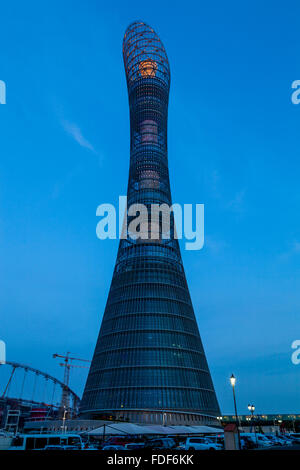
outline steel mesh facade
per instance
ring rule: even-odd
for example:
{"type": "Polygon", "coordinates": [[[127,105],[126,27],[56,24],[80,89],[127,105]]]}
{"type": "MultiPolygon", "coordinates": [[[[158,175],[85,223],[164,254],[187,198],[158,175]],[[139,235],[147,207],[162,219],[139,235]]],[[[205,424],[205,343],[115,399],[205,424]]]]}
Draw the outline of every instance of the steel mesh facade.
{"type": "MultiPolygon", "coordinates": [[[[134,239],[129,237],[120,242],[114,273],[98,339],[81,404],[81,414],[91,417],[111,417],[150,423],[161,422],[163,413],[168,423],[191,423],[199,422],[212,423],[220,412],[197,325],[184,272],[178,241],[174,237],[174,221],[171,217],[171,228],[168,239],[163,237],[160,226],[156,239],[134,239]]],[[[167,152],[167,121],[170,74],[168,59],[162,43],[151,27],[141,22],[135,22],[128,27],[123,40],[123,54],[129,97],[131,136],[130,143],[130,165],[128,187],[128,207],[134,203],[141,203],[150,208],[151,204],[172,204],[169,179],[167,152]]]]}

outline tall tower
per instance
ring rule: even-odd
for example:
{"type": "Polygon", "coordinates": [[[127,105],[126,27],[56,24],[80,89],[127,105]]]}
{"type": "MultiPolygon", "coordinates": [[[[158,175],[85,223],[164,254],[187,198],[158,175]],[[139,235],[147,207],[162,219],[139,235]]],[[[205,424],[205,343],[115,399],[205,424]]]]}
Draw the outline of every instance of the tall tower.
{"type": "MultiPolygon", "coordinates": [[[[174,235],[174,221],[172,217],[169,238],[163,237],[161,223],[158,227],[156,237],[128,238],[120,241],[116,264],[98,339],[81,404],[81,415],[91,418],[108,417],[146,423],[191,424],[214,424],[220,411],[198,329],[185,276],[178,242],[174,235]]],[[[128,207],[135,203],[141,203],[150,208],[151,204],[172,204],[169,180],[167,148],[167,122],[170,75],[169,62],[163,45],[153,28],[142,22],[134,22],[127,28],[123,43],[123,54],[129,98],[131,137],[130,135],[130,165],[127,198],[128,207]]],[[[148,231],[148,222],[141,231],[148,231]]]]}

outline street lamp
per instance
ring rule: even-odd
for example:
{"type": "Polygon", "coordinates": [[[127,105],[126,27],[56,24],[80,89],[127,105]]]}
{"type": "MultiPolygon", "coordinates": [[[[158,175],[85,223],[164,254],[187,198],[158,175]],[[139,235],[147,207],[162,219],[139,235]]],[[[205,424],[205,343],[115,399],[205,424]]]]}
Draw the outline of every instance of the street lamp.
{"type": "Polygon", "coordinates": [[[230,378],[230,382],[233,388],[234,387],[235,387],[236,382],[236,378],[233,373],[232,376],[230,378]]]}
{"type": "Polygon", "coordinates": [[[62,419],[62,432],[65,433],[66,431],[65,420],[66,422],[66,415],[68,411],[64,405],[64,411],[62,419]]]}
{"type": "Polygon", "coordinates": [[[222,427],[222,416],[217,416],[217,419],[220,426],[222,427]]]}
{"type": "Polygon", "coordinates": [[[236,378],[233,373],[230,378],[230,382],[232,387],[233,392],[233,396],[235,413],[236,421],[238,436],[238,440],[239,450],[241,449],[240,440],[239,424],[237,412],[236,400],[235,393],[236,378]]]}
{"type": "MultiPolygon", "coordinates": [[[[255,407],[252,403],[252,405],[248,404],[248,409],[251,413],[251,427],[250,432],[252,432],[252,430],[253,424],[252,424],[254,416],[255,407]]],[[[256,427],[254,423],[254,429],[256,444],[257,444],[256,427]]]]}
{"type": "Polygon", "coordinates": [[[255,406],[253,405],[248,404],[248,410],[250,411],[251,415],[251,431],[249,432],[252,432],[252,424],[253,416],[255,408],[255,406]]]}

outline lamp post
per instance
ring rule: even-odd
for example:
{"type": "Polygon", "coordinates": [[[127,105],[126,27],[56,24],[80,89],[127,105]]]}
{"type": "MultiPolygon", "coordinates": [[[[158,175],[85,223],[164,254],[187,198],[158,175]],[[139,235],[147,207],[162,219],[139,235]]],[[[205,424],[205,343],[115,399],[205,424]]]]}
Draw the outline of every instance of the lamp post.
{"type": "MultiPolygon", "coordinates": [[[[246,420],[250,425],[251,421],[251,417],[250,416],[246,416],[246,420]]],[[[251,428],[250,427],[250,429],[251,429],[251,428]]]]}
{"type": "MultiPolygon", "coordinates": [[[[248,404],[248,409],[251,413],[251,428],[250,432],[252,432],[253,422],[255,407],[252,403],[252,405],[248,404]]],[[[254,430],[256,443],[257,445],[257,442],[256,427],[254,423],[254,430]]]]}
{"type": "Polygon", "coordinates": [[[233,373],[230,378],[230,382],[232,387],[233,392],[233,396],[235,413],[236,421],[238,436],[238,441],[239,451],[241,448],[240,439],[239,424],[237,412],[236,400],[235,393],[236,378],[233,373]]]}
{"type": "Polygon", "coordinates": [[[65,433],[66,431],[65,420],[66,422],[66,415],[68,411],[64,405],[64,411],[62,421],[62,432],[65,433]]]}

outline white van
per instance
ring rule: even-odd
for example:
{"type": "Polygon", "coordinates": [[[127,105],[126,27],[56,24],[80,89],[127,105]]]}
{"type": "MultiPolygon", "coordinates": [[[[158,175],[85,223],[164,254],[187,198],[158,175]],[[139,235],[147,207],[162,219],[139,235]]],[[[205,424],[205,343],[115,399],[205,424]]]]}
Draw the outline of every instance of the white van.
{"type": "Polygon", "coordinates": [[[83,446],[81,436],[77,434],[68,434],[52,433],[46,434],[40,433],[42,434],[22,434],[16,435],[13,439],[9,450],[44,450],[48,446],[73,446],[81,450],[83,446]]]}

